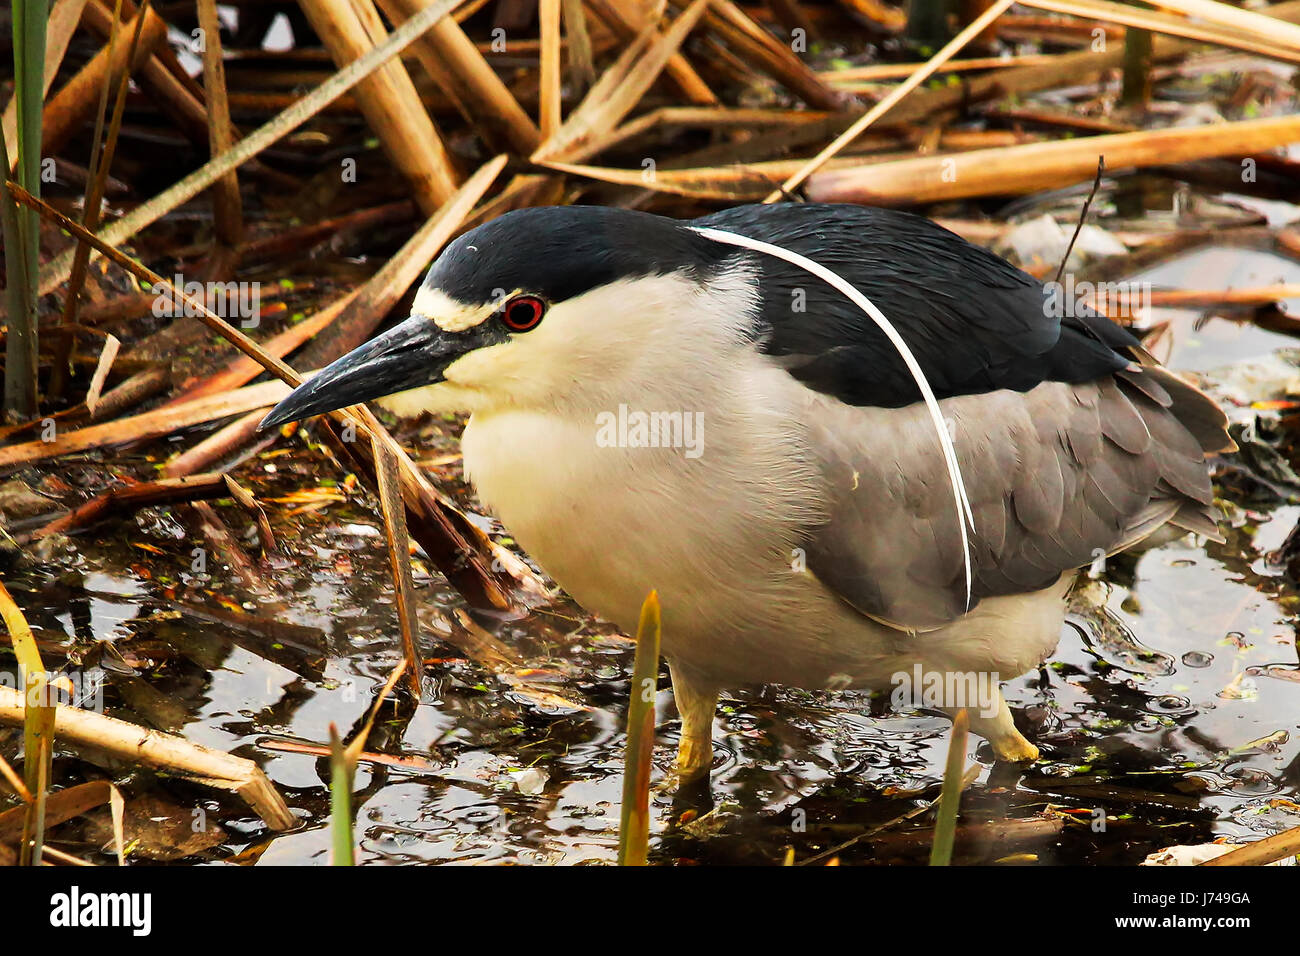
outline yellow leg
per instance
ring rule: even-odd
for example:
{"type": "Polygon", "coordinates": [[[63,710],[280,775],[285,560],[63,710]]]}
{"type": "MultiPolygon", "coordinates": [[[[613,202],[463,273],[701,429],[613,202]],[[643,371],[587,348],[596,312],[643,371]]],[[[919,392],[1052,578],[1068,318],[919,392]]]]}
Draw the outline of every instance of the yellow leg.
{"type": "Polygon", "coordinates": [[[718,689],[686,675],[669,661],[669,665],[676,705],[682,721],[682,729],[675,771],[679,781],[684,782],[709,774],[712,764],[712,726],[718,699],[718,689]]]}
{"type": "MultiPolygon", "coordinates": [[[[988,740],[998,760],[1010,763],[1031,763],[1039,758],[1039,749],[1016,730],[1010,710],[999,690],[995,689],[996,700],[988,702],[994,712],[991,716],[969,709],[971,731],[988,740]]],[[[944,708],[952,717],[957,711],[944,708]]]]}

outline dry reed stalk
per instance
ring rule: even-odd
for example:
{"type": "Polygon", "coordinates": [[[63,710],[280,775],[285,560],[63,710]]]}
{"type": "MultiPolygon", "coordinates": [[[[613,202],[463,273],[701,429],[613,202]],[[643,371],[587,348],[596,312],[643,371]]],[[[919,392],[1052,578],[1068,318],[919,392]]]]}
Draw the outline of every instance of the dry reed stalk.
{"type": "Polygon", "coordinates": [[[562,9],[565,34],[569,56],[570,75],[575,85],[585,88],[594,83],[596,76],[593,45],[587,27],[586,15],[582,0],[562,0],[562,9]]]}
{"type": "Polygon", "coordinates": [[[102,390],[114,361],[120,349],[120,340],[109,333],[106,338],[89,385],[84,402],[90,415],[94,415],[102,394],[102,390]]]}
{"type": "MultiPolygon", "coordinates": [[[[420,100],[415,87],[400,60],[393,59],[358,84],[356,94],[369,125],[400,172],[411,186],[417,203],[430,215],[455,192],[458,180],[452,160],[441,137],[420,100]]],[[[360,59],[383,43],[384,29],[371,0],[300,0],[301,8],[340,68],[360,59]]]]}
{"type": "Polygon", "coordinates": [[[277,436],[262,435],[262,441],[257,442],[260,422],[270,410],[270,405],[255,410],[225,426],[167,462],[160,473],[166,478],[189,476],[229,458],[241,459],[274,442],[277,436]]]}
{"type": "MultiPolygon", "coordinates": [[[[635,41],[653,22],[643,18],[630,6],[625,5],[616,0],[587,0],[587,5],[625,44],[635,41]]],[[[665,65],[664,74],[675,83],[688,102],[698,105],[717,105],[720,101],[681,53],[674,53],[665,65]]]]}
{"type": "Polygon", "coordinates": [[[809,180],[807,194],[812,201],[899,204],[925,203],[977,196],[1023,194],[1059,188],[1093,179],[1099,155],[1105,157],[1107,169],[1138,168],[1241,154],[1245,143],[1251,153],[1280,147],[1300,140],[1300,116],[1286,117],[1106,135],[902,160],[861,167],[822,171],[809,180]]]}
{"type": "MultiPolygon", "coordinates": [[[[116,97],[106,141],[101,136],[109,88],[107,84],[101,91],[101,99],[95,127],[90,166],[87,173],[93,178],[88,182],[83,207],[83,224],[92,232],[99,224],[103,198],[121,126],[130,76],[124,73],[118,82],[116,97]]],[[[72,271],[64,299],[63,322],[68,325],[76,324],[79,298],[83,287],[90,248],[79,243],[76,249],[72,271]]],[[[74,335],[70,332],[57,337],[47,395],[54,399],[61,399],[67,386],[69,358],[74,344],[74,335]]],[[[129,35],[129,60],[134,60],[145,18],[137,16],[134,29],[129,35]]],[[[98,392],[94,392],[95,401],[86,403],[92,415],[98,400],[98,392]]],[[[110,55],[115,42],[120,42],[115,31],[109,42],[110,55]]],[[[115,356],[117,339],[113,339],[115,356]]]]}
{"type": "MultiPolygon", "coordinates": [[[[134,766],[143,765],[178,773],[195,782],[235,792],[243,798],[272,829],[289,829],[297,825],[297,820],[267,777],[252,761],[201,746],[179,737],[140,727],[118,719],[63,705],[56,705],[54,735],[62,744],[96,750],[134,766]]],[[[0,723],[20,726],[24,719],[24,696],[12,689],[0,685],[0,723]]]]}
{"type": "Polygon", "coordinates": [[[1266,865],[1285,858],[1300,855],[1300,827],[1295,827],[1290,829],[1242,846],[1226,854],[1206,861],[1198,865],[1212,867],[1235,866],[1255,866],[1266,865]]]}
{"type": "MultiPolygon", "coordinates": [[[[290,326],[261,345],[267,354],[281,359],[315,336],[339,317],[361,292],[359,287],[340,297],[301,322],[290,326]]],[[[264,371],[260,363],[244,354],[234,358],[221,370],[182,392],[161,406],[165,408],[202,397],[222,394],[245,385],[264,371]]]]}
{"type": "Polygon", "coordinates": [[[511,210],[533,206],[562,204],[565,188],[564,177],[560,175],[532,174],[518,174],[495,197],[479,206],[465,221],[464,227],[467,231],[511,210]]]}
{"type": "Polygon", "coordinates": [[[591,154],[591,143],[611,130],[635,107],[707,9],[711,0],[694,0],[662,35],[655,24],[649,25],[612,65],[608,67],[581,102],[571,113],[563,125],[544,141],[531,158],[535,162],[548,166],[552,160],[576,161],[591,154]]]}
{"type": "MultiPolygon", "coordinates": [[[[44,130],[42,140],[42,155],[52,155],[58,152],[93,113],[99,98],[97,94],[105,85],[114,86],[128,70],[135,71],[159,45],[166,41],[167,24],[150,9],[145,11],[138,44],[133,47],[129,44],[106,45],[47,102],[44,109],[44,130]]],[[[130,36],[136,27],[137,17],[125,26],[123,36],[130,36]]]]}
{"type": "Polygon", "coordinates": [[[58,457],[95,448],[162,436],[202,423],[245,413],[253,409],[273,405],[289,393],[289,389],[283,382],[270,381],[221,395],[202,398],[166,409],[162,409],[58,434],[53,441],[36,440],[0,448],[0,468],[58,457]]]}
{"type": "Polygon", "coordinates": [[[793,35],[793,30],[803,30],[806,36],[811,40],[817,37],[817,30],[814,24],[800,7],[797,0],[768,0],[767,6],[772,15],[773,19],[793,35]]]}
{"type": "Polygon", "coordinates": [[[549,140],[561,126],[561,104],[562,92],[561,63],[560,0],[539,0],[539,17],[541,48],[539,79],[540,84],[539,125],[543,140],[549,140]]]}
{"type": "MultiPolygon", "coordinates": [[[[557,162],[546,162],[547,166],[561,172],[616,184],[653,190],[691,198],[733,201],[760,201],[786,177],[798,172],[805,165],[806,160],[796,159],[686,169],[660,168],[650,178],[643,169],[623,169],[557,162]]],[[[863,161],[852,158],[836,158],[827,165],[832,169],[860,167],[863,161]]]]}
{"type": "Polygon", "coordinates": [[[708,26],[730,45],[738,57],[777,80],[811,107],[826,110],[840,110],[851,103],[852,97],[829,86],[787,46],[757,24],[730,0],[713,0],[705,18],[708,26]]]}
{"type": "MultiPolygon", "coordinates": [[[[134,78],[158,103],[163,112],[196,147],[206,150],[209,146],[208,117],[202,89],[181,68],[169,46],[160,43],[132,72],[134,78]]],[[[101,3],[93,1],[86,6],[83,16],[83,23],[97,34],[106,38],[114,28],[112,12],[101,3]]],[[[125,16],[134,16],[134,6],[130,0],[123,0],[122,7],[125,16]]]]}
{"type": "Polygon", "coordinates": [[[905,10],[895,7],[888,6],[878,0],[838,0],[839,4],[846,9],[878,24],[888,32],[895,33],[902,31],[906,25],[907,14],[905,10]]]}
{"type": "MultiPolygon", "coordinates": [[[[459,104],[466,119],[478,128],[489,145],[496,149],[509,149],[521,155],[530,155],[541,141],[540,131],[453,17],[444,17],[416,42],[414,49],[420,61],[430,72],[437,71],[441,75],[435,77],[449,97],[459,104]]],[[[395,24],[402,24],[426,5],[428,0],[380,0],[382,7],[395,24]]]]}
{"type": "Polygon", "coordinates": [[[771,203],[787,196],[801,184],[910,92],[931,76],[933,72],[984,30],[1016,0],[996,0],[993,4],[932,57],[925,65],[897,87],[802,168],[766,197],[764,202],[771,203]]]}
{"type": "Polygon", "coordinates": [[[1213,24],[1192,22],[1178,16],[1160,13],[1106,0],[1024,0],[1024,4],[1046,10],[1094,20],[1103,20],[1134,28],[1245,51],[1285,62],[1300,63],[1300,50],[1273,42],[1269,38],[1241,32],[1238,28],[1227,28],[1213,24]]]}
{"type": "MultiPolygon", "coordinates": [[[[233,146],[233,131],[231,125],[216,0],[198,0],[199,23],[204,35],[203,66],[204,91],[208,110],[210,154],[214,159],[233,146]]],[[[219,241],[230,247],[237,247],[243,239],[243,214],[237,172],[233,169],[214,183],[212,190],[215,234],[219,241]]]]}
{"type": "Polygon", "coordinates": [[[266,512],[252,494],[227,473],[222,475],[225,484],[235,502],[239,504],[254,521],[264,557],[279,553],[279,549],[266,512]]]}
{"type": "MultiPolygon", "coordinates": [[[[123,817],[124,801],[119,790],[108,781],[97,780],[71,786],[48,795],[45,825],[53,827],[106,803],[110,806],[115,849],[119,865],[124,865],[123,817]]],[[[0,813],[0,844],[11,842],[19,838],[22,832],[24,807],[15,807],[0,813]]],[[[90,865],[46,846],[43,853],[73,864],[90,865]]]]}
{"type": "Polygon", "coordinates": [[[1300,298],[1300,285],[1283,283],[1269,286],[1215,290],[1180,289],[1150,291],[1150,304],[1155,307],[1182,308],[1212,308],[1222,306],[1237,306],[1260,307],[1271,305],[1291,298],[1300,298]]]}
{"type": "MultiPolygon", "coordinates": [[[[924,63],[909,62],[905,63],[883,63],[833,70],[820,71],[819,75],[828,82],[844,85],[858,83],[875,83],[905,78],[924,66],[924,63]]],[[[934,75],[992,69],[1003,69],[1015,67],[1051,65],[1069,54],[1028,54],[1011,57],[989,56],[949,61],[935,70],[934,75]]]]}
{"type": "MultiPolygon", "coordinates": [[[[918,90],[892,109],[890,123],[913,122],[945,111],[961,109],[990,99],[1020,96],[1040,90],[1059,87],[1062,76],[1069,76],[1077,83],[1092,83],[1098,77],[1121,66],[1123,56],[1123,45],[1113,45],[1103,52],[1086,51],[1062,55],[1053,63],[1034,66],[1018,66],[995,71],[958,86],[918,90]]],[[[1164,62],[1180,58],[1199,49],[1199,43],[1156,35],[1151,54],[1154,62],[1164,62]]],[[[1287,0],[1268,8],[1271,18],[1294,23],[1300,20],[1300,0],[1287,0]]]]}
{"type": "Polygon", "coordinates": [[[397,460],[376,436],[372,441],[372,453],[374,457],[379,497],[384,524],[400,630],[407,667],[408,688],[416,701],[421,700],[421,683],[422,660],[418,652],[418,638],[419,626],[410,557],[410,543],[401,500],[397,460]]]}
{"type": "MultiPolygon", "coordinates": [[[[152,59],[165,70],[191,95],[201,103],[204,99],[204,91],[200,82],[190,75],[169,44],[158,48],[153,55],[152,59]]],[[[136,14],[138,8],[133,0],[122,0],[123,17],[128,19],[136,14]]],[[[111,0],[99,0],[104,5],[111,0]]]]}
{"type": "Polygon", "coordinates": [[[1270,13],[1260,13],[1238,8],[1215,0],[1153,0],[1153,6],[1173,11],[1187,17],[1198,19],[1239,32],[1265,42],[1273,42],[1300,53],[1300,26],[1279,19],[1270,13]]]}
{"type": "Polygon", "coordinates": [[[658,129],[676,126],[694,126],[711,129],[750,129],[770,127],[798,128],[825,122],[833,117],[847,115],[809,110],[783,110],[755,108],[704,107],[661,107],[635,118],[592,141],[587,150],[591,155],[596,155],[634,138],[658,129]]]}

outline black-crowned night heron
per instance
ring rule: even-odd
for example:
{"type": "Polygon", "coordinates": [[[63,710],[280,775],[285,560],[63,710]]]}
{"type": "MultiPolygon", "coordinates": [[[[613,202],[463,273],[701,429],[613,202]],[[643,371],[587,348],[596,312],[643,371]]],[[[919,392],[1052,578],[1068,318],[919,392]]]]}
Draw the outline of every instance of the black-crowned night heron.
{"type": "Polygon", "coordinates": [[[1004,761],[1033,760],[1039,751],[1017,731],[997,685],[1044,662],[1056,647],[1075,570],[1160,533],[1217,535],[1205,455],[1232,448],[1222,412],[1203,394],[1153,361],[1126,330],[1073,302],[1061,303],[1040,281],[921,217],[859,206],[783,204],[739,207],[688,222],[614,208],[562,207],[513,211],[456,239],[429,269],[409,319],[326,368],[285,399],[264,422],[272,425],[381,397],[397,413],[469,411],[462,442],[465,470],[482,500],[555,581],[588,609],[630,631],[647,592],[657,588],[663,605],[663,643],[683,724],[677,769],[688,778],[710,768],[713,711],[720,688],[759,683],[890,689],[919,675],[984,677],[982,702],[934,699],[942,710],[973,709],[972,726],[1004,761]],[[938,400],[927,405],[914,374],[866,307],[807,266],[727,240],[737,235],[798,253],[846,280],[894,324],[938,400]]]}

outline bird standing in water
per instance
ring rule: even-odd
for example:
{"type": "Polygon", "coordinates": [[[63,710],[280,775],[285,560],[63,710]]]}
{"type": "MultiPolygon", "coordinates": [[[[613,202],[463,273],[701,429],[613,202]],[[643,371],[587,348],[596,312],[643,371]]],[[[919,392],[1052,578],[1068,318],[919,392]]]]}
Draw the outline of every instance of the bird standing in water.
{"type": "Polygon", "coordinates": [[[657,588],[663,605],[663,639],[682,725],[677,772],[686,779],[709,771],[712,722],[720,689],[758,683],[888,690],[920,675],[979,678],[983,700],[935,702],[951,713],[964,706],[1001,761],[1033,761],[1038,749],[1019,733],[997,685],[1037,666],[1055,651],[1076,569],[1157,536],[1218,533],[1205,456],[1232,448],[1223,414],[1209,398],[1153,361],[1126,330],[923,217],[845,204],[740,206],[689,222],[605,207],[547,207],[510,212],[451,242],[426,275],[409,319],[321,371],[284,400],[263,423],[269,426],[377,398],[399,413],[468,411],[462,446],[465,471],[483,501],[546,572],[583,606],[631,632],[646,593],[657,588]],[[956,456],[953,469],[915,377],[877,323],[842,291],[783,257],[718,241],[711,229],[778,246],[832,270],[870,300],[897,328],[934,394],[956,456]],[[967,534],[953,500],[956,471],[970,507],[967,534]]]}

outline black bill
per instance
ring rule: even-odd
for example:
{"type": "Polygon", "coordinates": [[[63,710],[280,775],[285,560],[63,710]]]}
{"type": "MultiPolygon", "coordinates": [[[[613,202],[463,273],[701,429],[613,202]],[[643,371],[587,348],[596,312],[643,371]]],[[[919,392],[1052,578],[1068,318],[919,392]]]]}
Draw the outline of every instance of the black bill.
{"type": "Polygon", "coordinates": [[[259,429],[265,429],[440,381],[446,368],[458,358],[486,342],[487,331],[477,328],[461,333],[446,333],[424,316],[413,316],[392,329],[359,347],[326,367],[283,399],[260,423],[259,429]]]}

